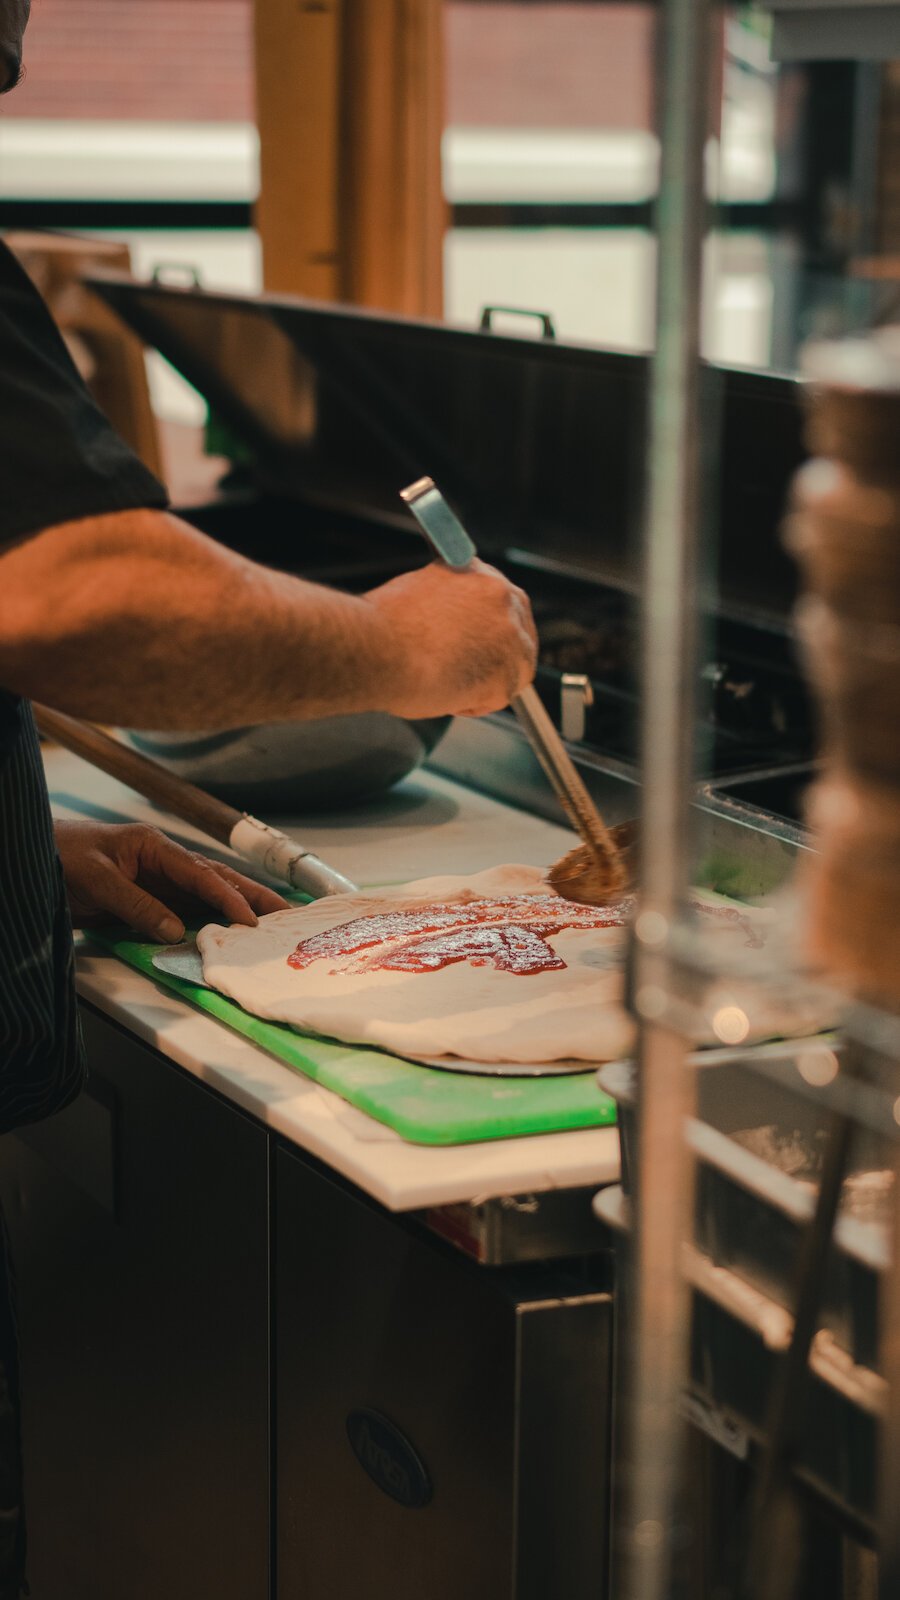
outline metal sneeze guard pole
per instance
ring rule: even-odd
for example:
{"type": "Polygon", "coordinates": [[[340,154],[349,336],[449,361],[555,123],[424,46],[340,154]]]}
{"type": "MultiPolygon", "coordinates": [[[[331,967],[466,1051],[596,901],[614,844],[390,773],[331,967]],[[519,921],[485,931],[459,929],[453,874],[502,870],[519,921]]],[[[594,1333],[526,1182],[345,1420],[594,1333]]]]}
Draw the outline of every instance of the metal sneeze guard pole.
{"type": "Polygon", "coordinates": [[[680,1400],[687,1360],[688,1300],[681,1270],[681,1251],[690,1217],[691,1169],[682,1129],[692,1102],[692,1075],[685,1062],[688,1044],[667,1019],[669,979],[666,945],[686,903],[690,860],[689,806],[692,786],[701,449],[699,349],[702,245],[705,223],[704,149],[707,125],[710,13],[707,0],[663,0],[659,13],[658,78],[661,96],[661,170],[657,225],[658,252],[656,347],[652,363],[642,588],[641,873],[632,958],[632,1003],[639,1022],[638,1141],[633,1322],[622,1555],[625,1600],[662,1600],[668,1589],[681,1439],[680,1400]]]}

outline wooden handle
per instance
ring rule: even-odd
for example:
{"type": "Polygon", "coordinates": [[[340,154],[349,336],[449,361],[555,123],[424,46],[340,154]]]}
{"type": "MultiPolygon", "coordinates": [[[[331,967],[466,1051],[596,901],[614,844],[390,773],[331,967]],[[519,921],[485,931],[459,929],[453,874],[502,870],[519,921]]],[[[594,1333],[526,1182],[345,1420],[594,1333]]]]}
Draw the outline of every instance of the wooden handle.
{"type": "Polygon", "coordinates": [[[529,685],[511,701],[511,706],[529,737],[529,741],[571,822],[584,841],[604,860],[618,865],[622,875],[619,850],[615,839],[603,821],[590,794],[573,763],[557,730],[533,685],[529,685]]]}
{"type": "Polygon", "coordinates": [[[93,725],[40,705],[33,705],[35,717],[40,732],[81,757],[162,808],[196,827],[220,843],[229,844],[233,829],[243,814],[161,767],[143,755],[125,746],[93,725]]]}

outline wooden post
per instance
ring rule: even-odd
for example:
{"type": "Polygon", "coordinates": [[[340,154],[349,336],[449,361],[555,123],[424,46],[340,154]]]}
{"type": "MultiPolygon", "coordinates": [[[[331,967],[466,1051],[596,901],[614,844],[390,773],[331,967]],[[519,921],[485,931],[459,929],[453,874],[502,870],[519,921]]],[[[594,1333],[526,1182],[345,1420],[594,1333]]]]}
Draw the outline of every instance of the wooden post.
{"type": "Polygon", "coordinates": [[[441,0],[256,0],[258,118],[261,146],[261,193],[258,211],[266,288],[346,301],[383,310],[438,317],[443,313],[442,256],[445,221],[440,155],[444,103],[441,0]]]}
{"type": "Polygon", "coordinates": [[[344,0],[255,0],[255,32],[257,115],[260,143],[260,190],[256,218],[262,245],[265,289],[328,299],[339,297],[338,144],[340,97],[340,37],[344,0]]]}
{"type": "Polygon", "coordinates": [[[343,54],[342,189],[342,293],[352,302],[417,315],[442,316],[442,255],[445,209],[442,192],[440,147],[444,112],[441,0],[344,0],[346,23],[343,54]]]}

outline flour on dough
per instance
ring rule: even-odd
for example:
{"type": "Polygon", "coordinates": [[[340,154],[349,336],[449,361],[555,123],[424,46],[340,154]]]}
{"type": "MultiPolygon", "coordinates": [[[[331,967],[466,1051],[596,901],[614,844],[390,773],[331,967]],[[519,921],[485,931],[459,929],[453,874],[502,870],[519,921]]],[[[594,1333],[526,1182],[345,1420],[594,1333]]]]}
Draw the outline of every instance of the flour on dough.
{"type": "Polygon", "coordinates": [[[454,1056],[484,1062],[538,1063],[566,1059],[600,1062],[627,1054],[633,1042],[633,1024],[622,1004],[625,926],[563,926],[545,933],[546,926],[586,913],[551,893],[541,868],[506,866],[465,877],[436,877],[390,888],[332,897],[262,917],[257,928],[206,926],[197,937],[207,983],[253,1014],[313,1032],[414,1057],[454,1056]],[[464,907],[475,901],[503,899],[525,895],[522,929],[512,929],[498,957],[493,936],[469,941],[464,907]],[[449,963],[429,971],[435,944],[417,946],[410,933],[417,919],[403,914],[437,906],[451,938],[449,963]],[[360,946],[360,918],[386,918],[397,930],[382,943],[360,946]],[[335,952],[327,931],[349,923],[358,925],[348,953],[335,952]],[[300,965],[289,964],[300,946],[305,952],[300,965]],[[559,918],[543,916],[549,902],[559,918]],[[473,958],[460,957],[458,951],[472,948],[473,958]],[[534,941],[537,936],[547,951],[543,957],[534,941]]]}

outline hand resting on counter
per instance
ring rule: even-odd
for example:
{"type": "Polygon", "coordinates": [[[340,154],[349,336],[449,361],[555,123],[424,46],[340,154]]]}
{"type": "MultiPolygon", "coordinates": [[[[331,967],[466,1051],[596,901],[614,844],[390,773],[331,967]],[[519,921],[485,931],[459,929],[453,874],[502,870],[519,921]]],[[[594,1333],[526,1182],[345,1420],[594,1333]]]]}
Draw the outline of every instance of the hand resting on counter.
{"type": "Polygon", "coordinates": [[[185,935],[183,916],[254,926],[258,915],[284,909],[287,903],[281,896],[231,868],[183,848],[155,828],[140,824],[118,825],[76,821],[56,821],[55,832],[73,923],[78,928],[118,918],[146,938],[174,944],[185,935]]]}

